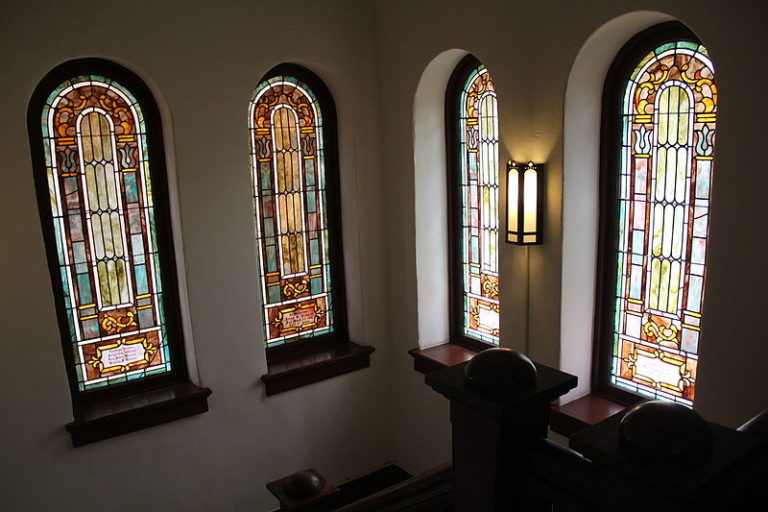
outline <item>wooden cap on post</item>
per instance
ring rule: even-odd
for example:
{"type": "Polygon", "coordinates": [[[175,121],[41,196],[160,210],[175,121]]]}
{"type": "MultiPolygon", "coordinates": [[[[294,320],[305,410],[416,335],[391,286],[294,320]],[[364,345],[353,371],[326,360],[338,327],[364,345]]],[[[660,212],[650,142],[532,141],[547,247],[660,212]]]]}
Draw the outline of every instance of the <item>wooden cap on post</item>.
{"type": "Polygon", "coordinates": [[[280,512],[290,512],[302,510],[310,510],[338,492],[338,488],[314,469],[310,468],[270,482],[265,487],[277,498],[281,505],[280,512]]]}
{"type": "Polygon", "coordinates": [[[682,405],[658,400],[654,400],[641,403],[629,409],[624,415],[619,425],[619,438],[621,447],[634,460],[650,462],[699,461],[709,457],[712,451],[713,437],[709,425],[698,413],[682,405]]]}
{"type": "Polygon", "coordinates": [[[707,421],[692,410],[678,404],[656,401],[647,401],[573,434],[568,445],[594,463],[606,477],[616,481],[610,490],[612,500],[617,500],[639,487],[646,488],[644,492],[638,494],[632,510],[658,510],[662,503],[669,511],[683,504],[688,508],[727,510],[723,504],[740,492],[744,483],[751,483],[744,470],[768,453],[768,445],[764,439],[707,421]]]}
{"type": "Polygon", "coordinates": [[[503,348],[492,348],[479,353],[468,362],[464,369],[464,377],[467,384],[475,388],[489,392],[519,391],[529,388],[536,383],[537,373],[535,365],[526,355],[514,350],[503,348]]]}

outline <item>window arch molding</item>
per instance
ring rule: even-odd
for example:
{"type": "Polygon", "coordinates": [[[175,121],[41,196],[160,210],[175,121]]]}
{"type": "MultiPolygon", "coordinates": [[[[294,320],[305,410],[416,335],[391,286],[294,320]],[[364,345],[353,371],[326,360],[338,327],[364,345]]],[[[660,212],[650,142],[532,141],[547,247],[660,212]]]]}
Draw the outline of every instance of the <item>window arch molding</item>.
{"type": "Polygon", "coordinates": [[[594,336],[595,301],[598,235],[599,174],[600,164],[601,105],[607,73],[618,52],[633,36],[654,25],[674,20],[670,15],[656,11],[639,11],[624,14],[603,23],[587,38],[576,56],[569,75],[565,94],[563,138],[563,226],[560,325],[560,349],[559,366],[562,370],[578,376],[578,386],[561,399],[564,403],[587,395],[593,390],[594,336]],[[590,300],[584,300],[585,293],[589,294],[590,300]]]}
{"type": "Polygon", "coordinates": [[[469,52],[462,49],[450,49],[442,52],[433,58],[422,72],[414,98],[414,181],[413,224],[415,228],[415,271],[417,286],[416,294],[418,322],[417,340],[419,349],[446,343],[449,339],[448,239],[447,150],[445,100],[447,85],[458,64],[469,52]]]}
{"type": "Polygon", "coordinates": [[[717,94],[711,62],[697,37],[681,23],[672,21],[654,26],[636,35],[618,52],[606,78],[602,108],[600,210],[593,386],[600,393],[627,404],[639,400],[639,395],[626,390],[631,384],[638,393],[692,405],[697,372],[699,329],[704,287],[714,129],[717,94]],[[643,85],[635,82],[634,73],[643,73],[651,65],[659,68],[643,85]],[[651,115],[642,106],[646,101],[654,107],[651,115]],[[666,78],[677,69],[681,79],[666,78]]]}
{"type": "Polygon", "coordinates": [[[97,58],[85,58],[65,62],[48,72],[33,91],[28,107],[27,118],[38,207],[75,420],[67,425],[76,446],[207,410],[206,398],[211,392],[189,382],[180,302],[163,131],[159,108],[150,89],[138,75],[113,61],[97,58]],[[104,405],[125,407],[120,419],[114,419],[104,405]],[[144,407],[150,394],[157,403],[154,412],[144,407]],[[110,218],[110,234],[103,226],[105,214],[110,218]],[[177,399],[188,400],[181,408],[177,399]],[[110,417],[107,428],[102,422],[110,417]]]}

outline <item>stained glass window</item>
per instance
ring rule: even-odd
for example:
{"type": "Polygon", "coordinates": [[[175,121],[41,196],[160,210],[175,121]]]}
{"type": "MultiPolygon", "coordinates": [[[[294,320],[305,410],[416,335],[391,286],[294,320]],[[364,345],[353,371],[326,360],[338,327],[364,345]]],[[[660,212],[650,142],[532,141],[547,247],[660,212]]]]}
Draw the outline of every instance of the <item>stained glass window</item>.
{"type": "Polygon", "coordinates": [[[39,187],[47,197],[43,214],[44,230],[50,233],[49,262],[55,270],[54,288],[62,291],[58,301],[67,350],[66,359],[73,367],[70,376],[77,391],[87,391],[172,373],[172,350],[169,342],[167,277],[162,270],[158,228],[158,208],[153,190],[145,114],[142,105],[127,87],[112,77],[86,73],[73,75],[47,91],[38,124],[42,137],[45,171],[44,181],[39,180],[39,187]]]}
{"type": "Polygon", "coordinates": [[[340,292],[335,275],[339,256],[330,243],[337,243],[338,235],[329,228],[330,200],[336,198],[329,191],[333,176],[329,171],[329,158],[333,141],[328,138],[328,118],[333,115],[330,100],[320,101],[316,94],[323,84],[314,78],[312,87],[305,82],[313,76],[301,68],[293,67],[271,72],[255,89],[250,103],[249,122],[256,232],[261,280],[262,316],[267,347],[273,347],[300,340],[338,332],[340,292]]]}
{"type": "Polygon", "coordinates": [[[617,387],[647,396],[671,400],[690,406],[694,402],[705,277],[711,179],[713,168],[715,127],[718,98],[713,66],[705,48],[696,42],[678,40],[659,45],[637,62],[624,84],[621,107],[621,139],[618,185],[618,247],[610,381],[617,387]]]}
{"type": "Polygon", "coordinates": [[[485,67],[475,61],[474,65],[464,77],[458,97],[458,104],[453,106],[458,117],[459,142],[459,176],[461,223],[458,241],[461,272],[462,332],[464,336],[493,344],[499,344],[499,286],[498,263],[498,228],[499,224],[498,203],[499,183],[498,172],[498,123],[496,94],[490,75],[485,67]]]}

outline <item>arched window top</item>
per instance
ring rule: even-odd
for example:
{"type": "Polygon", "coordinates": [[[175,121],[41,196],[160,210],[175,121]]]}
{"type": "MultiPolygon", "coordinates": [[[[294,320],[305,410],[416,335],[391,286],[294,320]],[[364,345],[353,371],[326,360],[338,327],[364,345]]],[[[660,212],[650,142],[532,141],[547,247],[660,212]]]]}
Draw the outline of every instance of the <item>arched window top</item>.
{"type": "Polygon", "coordinates": [[[339,205],[335,139],[335,114],[332,99],[322,82],[306,69],[291,65],[282,65],[270,71],[255,89],[250,102],[249,117],[257,240],[261,278],[262,312],[267,347],[274,347],[302,339],[346,338],[342,260],[338,212],[339,205]]]}
{"type": "Polygon", "coordinates": [[[601,247],[605,265],[601,279],[602,310],[597,332],[602,365],[598,370],[598,387],[622,399],[628,392],[692,405],[695,393],[706,266],[706,256],[718,93],[713,66],[706,49],[683,27],[675,23],[651,28],[628,43],[612,66],[606,85],[604,112],[604,146],[603,185],[606,191],[603,205],[601,247]]]}
{"type": "MultiPolygon", "coordinates": [[[[120,103],[119,107],[128,108],[137,113],[141,114],[141,107],[138,101],[129,89],[113,78],[109,78],[95,73],[79,74],[63,81],[51,91],[45,102],[43,109],[44,115],[52,109],[81,106],[82,101],[76,99],[85,100],[91,97],[79,98],[86,93],[91,93],[97,100],[102,99],[120,103]],[[65,101],[65,105],[60,104],[65,101]]],[[[116,108],[101,104],[97,101],[92,101],[88,104],[95,108],[99,106],[110,111],[116,108]]],[[[142,114],[137,117],[137,121],[144,129],[144,119],[142,114]]]]}
{"type": "Polygon", "coordinates": [[[717,91],[714,81],[714,67],[705,48],[697,42],[681,40],[661,44],[646,54],[634,68],[627,82],[623,99],[623,114],[641,116],[635,121],[644,122],[650,116],[664,108],[678,106],[671,97],[665,97],[663,91],[669,88],[678,88],[696,113],[715,113],[717,102],[717,91]],[[673,103],[656,102],[661,96],[673,103]]]}
{"type": "Polygon", "coordinates": [[[706,67],[711,79],[713,74],[713,66],[706,48],[697,41],[681,40],[676,40],[660,44],[647,53],[636,65],[629,79],[637,84],[643,83],[643,74],[649,72],[658,65],[662,71],[669,71],[676,66],[681,71],[686,71],[691,75],[696,75],[706,67]]]}
{"type": "Polygon", "coordinates": [[[162,137],[156,104],[144,83],[133,73],[111,62],[98,59],[85,59],[66,63],[51,71],[38,86],[30,103],[29,124],[42,226],[45,237],[70,385],[77,405],[102,397],[141,388],[186,380],[179,315],[166,183],[162,137]]]}
{"type": "Polygon", "coordinates": [[[498,202],[499,185],[498,166],[498,121],[496,92],[489,71],[470,54],[459,63],[450,80],[446,96],[448,165],[449,207],[452,211],[449,224],[451,251],[451,307],[452,341],[478,346],[477,341],[495,345],[499,343],[498,202]]]}
{"type": "Polygon", "coordinates": [[[251,111],[253,116],[257,107],[263,109],[255,113],[256,117],[250,119],[257,123],[261,120],[266,121],[264,117],[259,115],[269,111],[271,107],[292,108],[301,109],[307,116],[304,120],[305,126],[322,126],[322,118],[318,101],[309,85],[305,84],[295,76],[287,74],[281,74],[264,80],[254,90],[251,100],[251,111]],[[279,97],[284,94],[284,98],[279,97]]]}
{"type": "Polygon", "coordinates": [[[495,102],[496,94],[490,74],[483,64],[478,63],[471,67],[464,84],[461,95],[460,106],[461,111],[460,116],[467,119],[489,119],[497,117],[495,106],[490,103],[495,102]]]}

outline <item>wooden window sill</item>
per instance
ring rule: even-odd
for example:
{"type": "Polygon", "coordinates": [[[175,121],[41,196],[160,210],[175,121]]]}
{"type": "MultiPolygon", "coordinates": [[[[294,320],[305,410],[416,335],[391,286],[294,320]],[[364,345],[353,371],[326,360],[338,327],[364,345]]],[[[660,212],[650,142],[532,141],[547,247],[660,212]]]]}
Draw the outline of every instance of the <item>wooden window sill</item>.
{"type": "Polygon", "coordinates": [[[580,430],[589,426],[594,425],[624,410],[626,406],[593,394],[590,394],[561,406],[552,406],[550,426],[551,430],[566,437],[569,437],[580,430]]]}
{"type": "Polygon", "coordinates": [[[74,421],[64,426],[71,436],[73,446],[76,447],[201,413],[208,411],[207,398],[212,392],[209,388],[199,387],[189,381],[169,385],[100,403],[76,407],[74,421]]]}
{"type": "MultiPolygon", "coordinates": [[[[552,405],[550,427],[552,431],[567,437],[584,428],[598,423],[624,410],[626,406],[593,394],[591,394],[561,406],[552,405]]],[[[460,345],[449,343],[423,349],[413,349],[408,352],[414,359],[414,370],[426,374],[432,371],[462,363],[470,359],[478,352],[460,345]]]]}
{"type": "Polygon", "coordinates": [[[462,363],[470,359],[480,351],[472,349],[453,343],[447,343],[424,349],[413,349],[408,352],[414,359],[414,370],[426,374],[432,371],[462,363]]]}
{"type": "Polygon", "coordinates": [[[330,342],[315,344],[308,344],[278,355],[267,355],[268,363],[268,373],[260,377],[265,385],[265,391],[268,396],[276,394],[351,372],[370,366],[370,354],[376,350],[372,347],[360,345],[348,340],[347,342],[330,342]]]}

